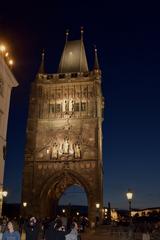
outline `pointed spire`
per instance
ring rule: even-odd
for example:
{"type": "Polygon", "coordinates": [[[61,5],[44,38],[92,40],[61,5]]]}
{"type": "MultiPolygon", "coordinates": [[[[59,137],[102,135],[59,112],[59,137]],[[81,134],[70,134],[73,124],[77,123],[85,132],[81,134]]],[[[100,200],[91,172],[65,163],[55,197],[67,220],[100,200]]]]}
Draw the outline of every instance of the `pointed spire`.
{"type": "Polygon", "coordinates": [[[66,29],[66,42],[67,44],[69,33],[69,29],[66,29]]]}
{"type": "Polygon", "coordinates": [[[65,73],[84,72],[88,72],[88,65],[85,50],[83,42],[83,27],[81,27],[81,38],[80,40],[76,40],[68,41],[68,38],[69,32],[67,29],[66,34],[66,40],[63,52],[61,58],[58,70],[59,73],[65,73]]]}
{"type": "Polygon", "coordinates": [[[44,48],[42,52],[41,64],[39,70],[39,72],[37,73],[44,74],[45,73],[44,66],[44,55],[45,57],[44,48]]]}
{"type": "Polygon", "coordinates": [[[81,32],[80,30],[81,34],[81,40],[83,40],[83,36],[84,30],[83,26],[81,26],[81,32]]]}
{"type": "Polygon", "coordinates": [[[94,49],[95,54],[93,55],[95,55],[94,58],[94,70],[100,70],[99,65],[97,53],[97,49],[95,44],[94,49]]]}

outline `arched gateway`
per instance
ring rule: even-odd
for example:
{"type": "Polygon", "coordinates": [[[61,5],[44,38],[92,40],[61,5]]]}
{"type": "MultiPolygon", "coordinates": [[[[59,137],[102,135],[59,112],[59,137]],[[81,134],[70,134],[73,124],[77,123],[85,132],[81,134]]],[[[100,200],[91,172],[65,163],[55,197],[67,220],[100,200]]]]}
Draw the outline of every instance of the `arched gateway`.
{"type": "Polygon", "coordinates": [[[100,203],[99,216],[102,217],[103,197],[103,175],[102,152],[102,127],[103,97],[101,91],[101,73],[98,62],[97,51],[95,48],[95,63],[92,71],[89,71],[83,42],[83,30],[81,30],[81,39],[74,41],[68,41],[68,31],[66,34],[66,41],[59,66],[58,74],[48,74],[44,72],[44,53],[42,56],[42,61],[40,69],[32,86],[30,99],[29,114],[27,126],[27,140],[25,152],[25,158],[22,195],[22,202],[27,202],[27,207],[22,209],[22,214],[40,217],[53,216],[56,212],[56,207],[61,196],[68,187],[76,184],[84,188],[88,199],[88,214],[91,222],[95,222],[96,214],[96,203],[100,203]]]}

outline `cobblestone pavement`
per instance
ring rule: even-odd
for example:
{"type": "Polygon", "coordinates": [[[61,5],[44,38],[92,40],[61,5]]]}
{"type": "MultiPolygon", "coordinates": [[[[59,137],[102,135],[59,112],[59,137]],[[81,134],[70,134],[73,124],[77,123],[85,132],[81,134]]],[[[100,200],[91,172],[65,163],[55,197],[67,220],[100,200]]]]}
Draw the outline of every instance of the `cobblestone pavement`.
{"type": "MultiPolygon", "coordinates": [[[[86,229],[85,233],[81,233],[81,240],[131,240],[129,239],[136,240],[140,240],[142,239],[142,235],[138,233],[135,234],[131,236],[129,236],[128,230],[123,228],[114,228],[108,227],[104,225],[103,226],[99,226],[99,227],[93,230],[86,229]]],[[[24,232],[21,237],[21,240],[26,240],[24,232]]],[[[41,238],[40,240],[42,240],[41,238]]]]}
{"type": "Polygon", "coordinates": [[[81,234],[81,240],[131,240],[129,239],[136,240],[140,240],[142,239],[142,235],[139,233],[135,233],[132,235],[131,236],[127,230],[127,229],[122,228],[124,229],[118,228],[112,229],[109,227],[105,226],[101,226],[95,229],[96,230],[86,231],[86,232],[81,234]]]}

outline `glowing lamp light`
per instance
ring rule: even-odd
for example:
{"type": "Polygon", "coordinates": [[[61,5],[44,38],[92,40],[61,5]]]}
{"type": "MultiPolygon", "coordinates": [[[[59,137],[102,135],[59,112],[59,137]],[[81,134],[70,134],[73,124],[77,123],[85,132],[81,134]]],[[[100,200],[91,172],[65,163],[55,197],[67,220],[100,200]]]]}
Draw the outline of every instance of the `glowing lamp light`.
{"type": "Polygon", "coordinates": [[[79,216],[79,212],[77,212],[76,215],[79,216]]]}
{"type": "Polygon", "coordinates": [[[1,44],[0,46],[0,50],[2,53],[6,51],[6,49],[5,45],[1,44]]]}
{"type": "Polygon", "coordinates": [[[65,209],[62,209],[62,212],[65,213],[65,209]]]}
{"type": "Polygon", "coordinates": [[[100,203],[96,203],[96,208],[99,209],[100,207],[100,203]]]}
{"type": "Polygon", "coordinates": [[[3,197],[7,197],[8,193],[7,191],[3,191],[2,193],[3,197]]]}
{"type": "Polygon", "coordinates": [[[27,206],[27,202],[23,202],[23,207],[26,207],[27,206]]]}
{"type": "Polygon", "coordinates": [[[5,54],[5,57],[8,57],[9,55],[9,53],[7,51],[5,54]]]}
{"type": "Polygon", "coordinates": [[[128,200],[131,201],[133,197],[133,193],[129,190],[128,191],[126,194],[128,200]]]}
{"type": "Polygon", "coordinates": [[[49,154],[50,150],[48,148],[47,150],[47,154],[49,154]]]}
{"type": "Polygon", "coordinates": [[[104,212],[107,213],[108,211],[107,207],[106,209],[105,207],[104,212]]]}
{"type": "Polygon", "coordinates": [[[8,62],[9,65],[12,66],[13,66],[14,62],[11,58],[8,62]]]}

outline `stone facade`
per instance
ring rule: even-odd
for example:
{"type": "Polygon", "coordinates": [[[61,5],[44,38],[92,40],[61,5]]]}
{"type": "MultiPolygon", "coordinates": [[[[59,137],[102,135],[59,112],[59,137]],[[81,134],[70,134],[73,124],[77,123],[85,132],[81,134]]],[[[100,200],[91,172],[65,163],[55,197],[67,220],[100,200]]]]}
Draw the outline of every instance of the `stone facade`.
{"type": "Polygon", "coordinates": [[[2,207],[3,195],[2,197],[3,187],[4,167],[5,166],[6,146],[6,140],[7,130],[8,118],[9,110],[10,98],[12,87],[16,87],[18,84],[16,80],[11,72],[4,59],[1,55],[0,57],[0,217],[1,215],[2,207]]]}
{"type": "Polygon", "coordinates": [[[56,206],[60,198],[66,189],[70,186],[76,184],[84,188],[88,197],[89,217],[92,222],[95,222],[96,210],[96,202],[100,203],[99,213],[101,215],[103,204],[103,175],[102,152],[102,125],[103,99],[101,91],[101,72],[98,68],[92,71],[84,72],[72,72],[53,74],[38,73],[36,79],[32,84],[27,129],[27,140],[25,152],[25,160],[22,199],[23,202],[27,202],[27,207],[21,211],[27,215],[31,214],[39,217],[52,216],[56,213],[56,206]]]}

